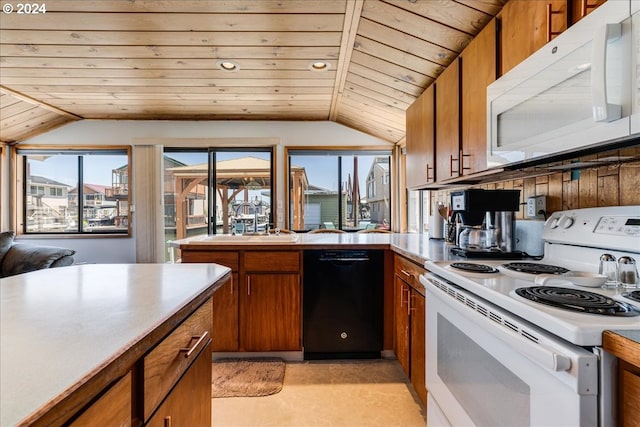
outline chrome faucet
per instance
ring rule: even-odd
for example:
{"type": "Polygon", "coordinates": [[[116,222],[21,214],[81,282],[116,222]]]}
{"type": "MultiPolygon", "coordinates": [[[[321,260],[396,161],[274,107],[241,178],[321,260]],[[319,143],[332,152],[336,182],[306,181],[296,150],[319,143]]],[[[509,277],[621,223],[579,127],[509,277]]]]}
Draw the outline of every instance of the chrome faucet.
{"type": "MultiPolygon", "coordinates": [[[[253,208],[254,214],[254,233],[258,235],[258,207],[255,203],[251,202],[241,202],[240,204],[235,207],[235,213],[237,217],[239,214],[240,209],[245,207],[247,206],[253,208]]],[[[267,229],[267,233],[268,235],[268,231],[267,229]]]]}

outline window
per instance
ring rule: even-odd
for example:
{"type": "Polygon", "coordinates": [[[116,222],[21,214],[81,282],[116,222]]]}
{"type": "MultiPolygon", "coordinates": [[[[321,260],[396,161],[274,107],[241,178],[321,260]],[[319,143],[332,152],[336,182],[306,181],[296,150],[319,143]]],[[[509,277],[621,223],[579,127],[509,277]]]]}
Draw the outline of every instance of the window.
{"type": "Polygon", "coordinates": [[[28,234],[56,233],[69,234],[129,233],[128,189],[126,184],[129,171],[129,156],[128,149],[103,149],[70,150],[30,149],[26,148],[17,150],[22,164],[21,219],[23,233],[28,234]]]}
{"type": "MultiPolygon", "coordinates": [[[[216,147],[200,149],[166,148],[164,154],[164,171],[165,241],[169,242],[176,239],[209,234],[231,233],[234,224],[238,222],[244,223],[246,232],[261,232],[274,222],[271,205],[273,190],[273,148],[224,148],[216,147]]],[[[167,246],[167,261],[171,261],[173,251],[167,246]]]]}
{"type": "Polygon", "coordinates": [[[337,151],[293,149],[288,151],[289,163],[289,227],[298,231],[305,231],[320,228],[337,228],[349,231],[355,231],[367,228],[389,228],[391,211],[390,202],[391,187],[388,180],[391,151],[337,151]]]}
{"type": "Polygon", "coordinates": [[[428,191],[407,191],[407,232],[412,233],[427,233],[428,229],[430,194],[428,191]]]}

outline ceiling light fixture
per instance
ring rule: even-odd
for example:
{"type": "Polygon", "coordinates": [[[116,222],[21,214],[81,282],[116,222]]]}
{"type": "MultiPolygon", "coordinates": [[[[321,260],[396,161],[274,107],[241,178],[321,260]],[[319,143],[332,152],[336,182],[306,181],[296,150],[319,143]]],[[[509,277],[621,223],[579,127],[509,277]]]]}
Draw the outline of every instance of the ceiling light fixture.
{"type": "Polygon", "coordinates": [[[236,71],[240,70],[239,64],[233,61],[227,60],[220,60],[216,62],[216,66],[220,69],[224,71],[236,71]]]}
{"type": "Polygon", "coordinates": [[[308,66],[308,68],[312,71],[327,71],[331,66],[332,65],[328,62],[323,60],[315,60],[311,62],[310,62],[308,66]]]}

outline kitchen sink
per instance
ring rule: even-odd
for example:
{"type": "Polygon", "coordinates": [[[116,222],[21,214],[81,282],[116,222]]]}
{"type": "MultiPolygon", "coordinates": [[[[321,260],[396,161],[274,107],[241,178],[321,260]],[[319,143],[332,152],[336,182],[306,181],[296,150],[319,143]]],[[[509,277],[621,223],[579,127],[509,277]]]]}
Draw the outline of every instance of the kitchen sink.
{"type": "Polygon", "coordinates": [[[255,235],[247,234],[239,235],[220,234],[216,235],[207,236],[193,243],[202,243],[229,244],[231,245],[236,244],[289,244],[297,242],[298,236],[294,234],[268,235],[255,235]]]}

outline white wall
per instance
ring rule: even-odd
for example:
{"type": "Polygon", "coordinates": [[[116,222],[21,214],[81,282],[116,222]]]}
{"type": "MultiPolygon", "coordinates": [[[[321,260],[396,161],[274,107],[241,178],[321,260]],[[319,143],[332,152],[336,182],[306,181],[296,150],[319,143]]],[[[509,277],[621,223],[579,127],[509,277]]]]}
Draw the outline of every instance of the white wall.
{"type": "MultiPolygon", "coordinates": [[[[330,121],[297,122],[265,121],[138,121],[82,120],[64,126],[22,142],[22,145],[141,146],[199,147],[224,146],[255,146],[276,145],[276,163],[277,199],[272,202],[277,206],[285,206],[285,146],[310,146],[385,147],[391,149],[393,144],[330,121]]],[[[28,238],[29,243],[35,243],[68,247],[76,250],[76,259],[81,262],[104,263],[136,263],[136,253],[146,252],[135,245],[148,244],[148,239],[137,239],[135,228],[130,238],[92,238],[88,237],[65,239],[39,238],[28,238]]],[[[150,203],[141,197],[137,199],[134,191],[131,199],[137,210],[142,207],[138,203],[150,203]]],[[[0,206],[9,206],[7,190],[0,192],[3,196],[0,206]]],[[[283,226],[284,216],[279,210],[279,226],[283,226]]],[[[137,174],[134,167],[131,177],[135,185],[137,174]]],[[[5,189],[9,182],[2,178],[1,185],[5,189]]],[[[158,229],[158,238],[163,239],[163,229],[158,229]]],[[[135,158],[131,164],[136,164],[135,158]]]]}

